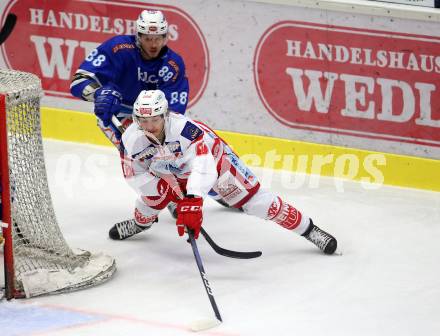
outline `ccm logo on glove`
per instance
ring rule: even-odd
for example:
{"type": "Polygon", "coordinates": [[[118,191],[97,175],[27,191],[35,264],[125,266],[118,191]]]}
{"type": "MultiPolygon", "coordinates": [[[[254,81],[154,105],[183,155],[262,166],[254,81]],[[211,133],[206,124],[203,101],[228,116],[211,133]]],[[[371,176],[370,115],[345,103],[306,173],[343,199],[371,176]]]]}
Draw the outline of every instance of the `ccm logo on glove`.
{"type": "Polygon", "coordinates": [[[181,206],[180,211],[183,212],[197,211],[201,211],[202,207],[200,206],[189,206],[185,205],[187,206],[181,206]]]}
{"type": "Polygon", "coordinates": [[[117,115],[121,107],[120,106],[122,102],[122,96],[115,86],[111,85],[107,85],[100,88],[95,92],[95,106],[94,111],[97,117],[101,119],[105,127],[109,127],[113,115],[117,115]]]}
{"type": "Polygon", "coordinates": [[[177,219],[176,223],[179,236],[183,235],[186,227],[190,230],[194,231],[194,236],[197,240],[203,220],[203,214],[202,210],[203,202],[203,198],[188,195],[188,196],[181,200],[177,202],[177,219]]]}

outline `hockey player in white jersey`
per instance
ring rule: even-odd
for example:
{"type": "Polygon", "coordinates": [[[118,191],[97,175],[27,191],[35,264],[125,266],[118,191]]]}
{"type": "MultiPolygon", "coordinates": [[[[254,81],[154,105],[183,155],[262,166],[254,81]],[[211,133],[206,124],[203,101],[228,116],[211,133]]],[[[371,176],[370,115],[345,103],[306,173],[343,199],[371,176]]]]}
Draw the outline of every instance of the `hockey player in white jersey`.
{"type": "Polygon", "coordinates": [[[114,225],[109,232],[110,239],[121,240],[150,228],[157,220],[159,212],[172,201],[177,203],[177,218],[176,222],[178,234],[182,236],[187,228],[193,231],[197,239],[203,220],[203,200],[210,194],[220,198],[230,206],[243,209],[244,213],[275,222],[288,230],[305,237],[327,254],[333,254],[338,246],[334,237],[316,226],[309,217],[276,195],[261,188],[257,178],[223,140],[207,126],[182,115],[169,111],[167,99],[161,90],[144,90],[139,94],[133,108],[134,123],[126,129],[122,137],[124,152],[122,159],[125,179],[128,183],[139,195],[135,205],[134,218],[114,225]]]}

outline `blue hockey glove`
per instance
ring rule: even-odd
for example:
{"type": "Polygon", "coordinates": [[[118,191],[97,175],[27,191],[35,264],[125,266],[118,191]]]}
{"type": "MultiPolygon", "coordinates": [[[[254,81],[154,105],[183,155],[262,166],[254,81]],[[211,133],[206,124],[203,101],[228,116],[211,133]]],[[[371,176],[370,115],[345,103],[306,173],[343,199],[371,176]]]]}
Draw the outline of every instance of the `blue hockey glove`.
{"type": "Polygon", "coordinates": [[[121,108],[122,96],[119,91],[116,90],[114,86],[110,85],[106,85],[95,91],[95,105],[94,112],[98,118],[102,120],[104,126],[110,126],[112,116],[117,114],[121,108]]]}

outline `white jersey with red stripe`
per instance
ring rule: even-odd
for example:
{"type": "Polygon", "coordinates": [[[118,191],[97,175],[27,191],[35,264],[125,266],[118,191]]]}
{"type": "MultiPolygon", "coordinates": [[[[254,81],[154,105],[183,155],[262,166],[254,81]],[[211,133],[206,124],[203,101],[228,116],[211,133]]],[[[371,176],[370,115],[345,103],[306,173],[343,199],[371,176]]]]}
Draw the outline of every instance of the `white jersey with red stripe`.
{"type": "Polygon", "coordinates": [[[217,165],[223,152],[223,142],[208,128],[200,123],[180,114],[170,113],[165,126],[165,137],[163,145],[158,145],[149,139],[136,123],[129,126],[122,136],[122,140],[124,151],[124,173],[128,182],[139,192],[144,195],[150,195],[154,190],[159,176],[170,182],[165,178],[171,174],[180,181],[185,181],[187,193],[204,197],[212,188],[216,182],[218,177],[217,165]]]}
{"type": "Polygon", "coordinates": [[[258,179],[222,139],[215,132],[205,125],[182,115],[171,113],[165,125],[165,139],[163,145],[157,145],[149,139],[136,123],[129,126],[122,136],[122,146],[124,153],[121,159],[126,180],[141,195],[136,204],[135,217],[151,222],[173,197],[172,189],[176,194],[176,187],[185,193],[204,197],[208,194],[216,199],[221,199],[229,205],[237,208],[242,207],[246,213],[265,219],[271,220],[288,229],[301,234],[309,227],[309,218],[277,196],[260,188],[258,179]]]}

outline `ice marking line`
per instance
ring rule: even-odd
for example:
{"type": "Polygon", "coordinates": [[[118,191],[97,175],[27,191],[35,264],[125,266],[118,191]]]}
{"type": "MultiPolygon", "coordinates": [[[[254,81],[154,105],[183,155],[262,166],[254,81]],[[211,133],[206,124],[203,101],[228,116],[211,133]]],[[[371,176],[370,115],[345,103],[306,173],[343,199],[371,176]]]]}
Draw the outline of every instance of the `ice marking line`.
{"type": "Polygon", "coordinates": [[[56,309],[43,307],[35,305],[25,305],[15,302],[11,302],[0,305],[0,325],[7,323],[8,326],[7,330],[2,331],[2,336],[22,335],[26,335],[38,332],[57,329],[74,325],[81,324],[97,320],[105,319],[105,316],[101,316],[88,314],[65,310],[61,311],[56,309]]]}
{"type": "MultiPolygon", "coordinates": [[[[38,307],[58,309],[91,315],[96,315],[105,318],[105,320],[96,321],[96,323],[83,323],[77,326],[70,326],[62,328],[56,329],[57,330],[82,328],[91,325],[101,322],[108,322],[111,320],[119,320],[136,323],[143,324],[147,326],[151,326],[159,328],[179,330],[188,332],[190,334],[194,335],[194,331],[191,330],[187,325],[167,323],[156,321],[135,318],[133,317],[115,314],[103,313],[85,309],[75,308],[60,305],[48,304],[38,304],[38,307]]],[[[204,330],[203,335],[214,336],[239,336],[239,334],[227,332],[205,331],[204,330]]],[[[42,332],[43,333],[36,333],[31,335],[43,335],[46,333],[42,332]]],[[[46,332],[49,333],[53,331],[53,330],[46,332]]]]}
{"type": "Polygon", "coordinates": [[[31,336],[42,336],[48,334],[52,334],[55,332],[65,330],[71,330],[78,329],[102,323],[108,322],[113,319],[109,318],[104,318],[106,319],[92,321],[88,322],[80,323],[73,325],[60,327],[56,327],[52,329],[43,330],[43,331],[30,332],[28,335],[31,336]]]}

